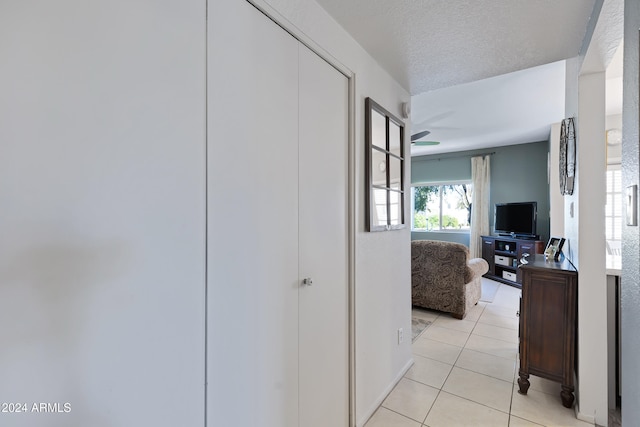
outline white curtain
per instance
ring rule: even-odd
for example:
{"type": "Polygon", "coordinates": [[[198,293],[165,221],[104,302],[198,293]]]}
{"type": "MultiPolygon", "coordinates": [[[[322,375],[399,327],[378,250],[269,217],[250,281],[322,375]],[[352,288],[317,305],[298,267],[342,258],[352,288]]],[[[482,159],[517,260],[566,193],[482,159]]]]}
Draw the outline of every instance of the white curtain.
{"type": "Polygon", "coordinates": [[[473,188],[471,218],[470,243],[470,253],[471,257],[482,257],[481,235],[486,235],[490,234],[489,221],[490,180],[490,155],[485,156],[473,157],[471,159],[473,188]]]}

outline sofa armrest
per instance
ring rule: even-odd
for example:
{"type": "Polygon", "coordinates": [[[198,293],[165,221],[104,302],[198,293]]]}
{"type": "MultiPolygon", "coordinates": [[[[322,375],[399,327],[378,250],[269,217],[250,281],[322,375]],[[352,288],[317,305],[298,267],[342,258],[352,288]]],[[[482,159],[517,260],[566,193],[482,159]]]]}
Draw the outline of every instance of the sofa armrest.
{"type": "Polygon", "coordinates": [[[489,265],[485,259],[481,258],[473,258],[468,261],[467,265],[468,267],[466,281],[467,283],[471,281],[475,278],[483,275],[489,271],[489,265]]]}

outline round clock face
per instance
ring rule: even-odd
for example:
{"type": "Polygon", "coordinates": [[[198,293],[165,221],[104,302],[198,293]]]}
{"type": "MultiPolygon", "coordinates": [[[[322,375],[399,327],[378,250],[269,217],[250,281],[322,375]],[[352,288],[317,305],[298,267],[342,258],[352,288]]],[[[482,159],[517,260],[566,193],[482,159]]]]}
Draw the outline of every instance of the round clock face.
{"type": "Polygon", "coordinates": [[[386,163],[387,162],[383,161],[379,163],[379,169],[382,173],[383,172],[386,170],[386,163]]]}

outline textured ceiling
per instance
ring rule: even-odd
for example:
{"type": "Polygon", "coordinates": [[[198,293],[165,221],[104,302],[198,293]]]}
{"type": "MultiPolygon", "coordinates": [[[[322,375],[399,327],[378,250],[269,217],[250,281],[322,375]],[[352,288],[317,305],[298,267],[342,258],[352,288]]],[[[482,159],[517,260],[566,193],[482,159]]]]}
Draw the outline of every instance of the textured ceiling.
{"type": "Polygon", "coordinates": [[[414,95],[431,90],[474,81],[565,59],[578,55],[594,5],[595,0],[317,0],[396,80],[414,95]]]}
{"type": "MultiPolygon", "coordinates": [[[[426,139],[441,142],[434,146],[411,146],[412,156],[501,146],[546,140],[552,124],[564,119],[565,60],[578,56],[581,52],[594,10],[597,0],[316,0],[339,23],[412,95],[411,133],[427,130],[432,132],[426,139]]],[[[622,19],[622,0],[606,0],[602,14],[614,31],[595,32],[592,42],[611,58],[622,35],[619,23],[622,19]]],[[[620,100],[608,97],[608,111],[614,111],[620,100]]],[[[595,68],[603,66],[587,58],[585,63],[595,68]]]]}
{"type": "Polygon", "coordinates": [[[439,141],[439,146],[411,146],[411,156],[442,153],[542,141],[548,138],[551,124],[559,122],[564,118],[565,104],[565,60],[554,63],[515,72],[478,81],[432,91],[414,96],[412,100],[412,133],[422,130],[432,131],[425,139],[439,141]]]}

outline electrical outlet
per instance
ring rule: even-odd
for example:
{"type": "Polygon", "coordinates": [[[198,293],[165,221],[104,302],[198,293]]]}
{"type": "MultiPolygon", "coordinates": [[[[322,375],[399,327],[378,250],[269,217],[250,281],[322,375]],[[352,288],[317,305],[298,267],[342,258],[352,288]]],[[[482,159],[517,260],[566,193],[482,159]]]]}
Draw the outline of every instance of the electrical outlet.
{"type": "Polygon", "coordinates": [[[403,328],[399,328],[398,331],[398,345],[402,344],[403,340],[403,328]]]}

